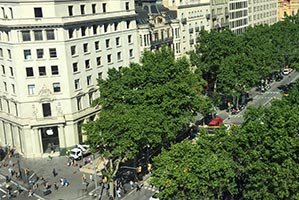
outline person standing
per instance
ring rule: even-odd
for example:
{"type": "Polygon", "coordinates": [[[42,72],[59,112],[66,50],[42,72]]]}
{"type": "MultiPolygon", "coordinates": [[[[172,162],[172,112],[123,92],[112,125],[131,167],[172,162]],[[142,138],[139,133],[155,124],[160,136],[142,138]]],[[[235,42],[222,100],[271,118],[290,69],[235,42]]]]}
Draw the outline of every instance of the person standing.
{"type": "Polygon", "coordinates": [[[93,174],[90,174],[89,177],[91,183],[93,180],[93,174]]]}
{"type": "Polygon", "coordinates": [[[58,176],[57,175],[56,169],[54,167],[52,171],[54,177],[58,176]]]}

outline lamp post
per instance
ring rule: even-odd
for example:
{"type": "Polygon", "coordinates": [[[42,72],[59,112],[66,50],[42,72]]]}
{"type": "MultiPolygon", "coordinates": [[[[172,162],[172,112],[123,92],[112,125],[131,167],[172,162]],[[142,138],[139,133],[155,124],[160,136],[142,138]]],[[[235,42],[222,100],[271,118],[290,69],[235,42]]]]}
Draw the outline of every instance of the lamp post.
{"type": "Polygon", "coordinates": [[[93,153],[93,163],[94,175],[95,189],[96,191],[97,189],[97,166],[95,164],[95,159],[96,161],[95,156],[93,153]]]}

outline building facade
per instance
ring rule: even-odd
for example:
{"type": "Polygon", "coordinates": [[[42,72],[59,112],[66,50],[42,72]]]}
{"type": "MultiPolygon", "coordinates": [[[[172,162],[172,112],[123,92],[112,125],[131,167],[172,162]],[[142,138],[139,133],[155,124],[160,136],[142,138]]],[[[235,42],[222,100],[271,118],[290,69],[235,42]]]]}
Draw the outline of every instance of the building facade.
{"type": "Polygon", "coordinates": [[[177,50],[182,57],[188,52],[195,49],[196,40],[199,36],[200,30],[205,30],[209,31],[212,25],[211,18],[210,1],[208,0],[201,1],[199,0],[186,1],[180,0],[163,0],[162,2],[164,6],[172,10],[177,12],[177,18],[180,22],[180,26],[179,33],[181,42],[178,45],[177,50]]]}
{"type": "Polygon", "coordinates": [[[212,25],[211,23],[212,29],[219,30],[226,28],[229,28],[229,19],[228,4],[228,0],[211,0],[210,4],[211,8],[211,13],[212,25]]]}
{"type": "Polygon", "coordinates": [[[283,20],[286,16],[297,15],[299,14],[299,0],[279,0],[278,3],[278,19],[279,21],[283,20]]]}
{"type": "Polygon", "coordinates": [[[229,0],[229,27],[234,33],[239,34],[246,31],[247,27],[249,26],[248,17],[248,0],[229,0]]]}
{"type": "Polygon", "coordinates": [[[179,33],[180,27],[179,20],[176,19],[176,12],[172,12],[161,4],[156,2],[156,0],[141,0],[135,3],[136,7],[137,19],[136,19],[138,30],[138,35],[139,39],[138,41],[139,51],[142,57],[142,55],[145,50],[149,50],[152,51],[158,49],[162,46],[166,46],[172,49],[176,58],[180,57],[181,55],[179,51],[180,49],[180,37],[179,33]]]}
{"type": "Polygon", "coordinates": [[[249,17],[248,18],[249,25],[253,27],[257,25],[259,25],[266,24],[271,25],[277,22],[278,20],[278,4],[277,0],[271,0],[267,1],[261,0],[248,0],[248,6],[249,4],[248,13],[249,17]]]}
{"type": "Polygon", "coordinates": [[[81,0],[76,1],[66,0],[46,0],[42,1],[32,0],[1,0],[0,5],[0,62],[1,68],[0,85],[0,144],[15,146],[18,151],[26,157],[41,157],[52,150],[64,152],[65,148],[71,147],[83,141],[82,130],[82,124],[89,120],[94,120],[99,109],[90,106],[93,99],[99,96],[97,85],[97,79],[106,78],[109,68],[119,68],[129,66],[129,62],[139,62],[139,55],[137,47],[137,35],[134,0],[97,1],[81,0]]]}

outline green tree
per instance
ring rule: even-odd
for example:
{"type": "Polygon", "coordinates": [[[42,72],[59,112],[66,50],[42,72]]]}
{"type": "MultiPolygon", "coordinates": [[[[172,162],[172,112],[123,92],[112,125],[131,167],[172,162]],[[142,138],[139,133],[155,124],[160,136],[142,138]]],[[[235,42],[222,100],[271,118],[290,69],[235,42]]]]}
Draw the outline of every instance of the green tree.
{"type": "Polygon", "coordinates": [[[191,142],[187,140],[181,143],[172,146],[171,150],[169,151],[164,150],[159,156],[154,159],[156,170],[152,173],[151,183],[160,188],[162,188],[161,192],[158,194],[161,199],[188,199],[192,200],[205,199],[221,199],[224,195],[231,196],[236,193],[236,184],[234,183],[235,175],[234,171],[235,167],[229,156],[225,156],[223,153],[219,154],[211,151],[211,147],[207,140],[203,137],[198,144],[191,144],[191,142]]]}
{"type": "MultiPolygon", "coordinates": [[[[191,121],[192,121],[196,112],[201,112],[201,105],[205,103],[208,99],[204,98],[201,93],[204,83],[200,76],[192,72],[189,62],[184,58],[175,61],[172,51],[163,47],[161,50],[153,52],[146,51],[140,64],[131,64],[129,68],[124,68],[118,71],[114,69],[109,70],[107,80],[99,80],[99,89],[101,94],[94,104],[102,107],[101,111],[98,119],[85,125],[86,134],[91,147],[107,158],[110,163],[107,175],[110,180],[114,178],[121,162],[125,159],[132,159],[149,145],[153,150],[162,146],[167,146],[178,137],[178,132],[191,121]]],[[[110,189],[113,191],[113,184],[110,189]]]]}
{"type": "Polygon", "coordinates": [[[161,199],[169,199],[172,197],[178,197],[178,199],[271,199],[299,199],[299,194],[298,190],[299,184],[299,141],[298,137],[299,129],[298,125],[299,115],[299,83],[297,82],[292,88],[288,96],[280,100],[276,100],[271,103],[271,107],[263,108],[250,108],[246,115],[245,123],[238,127],[234,127],[229,135],[221,129],[212,136],[201,133],[198,137],[196,145],[186,141],[175,145],[168,151],[163,151],[159,156],[154,159],[154,164],[156,168],[153,171],[153,176],[151,182],[155,186],[163,188],[160,195],[161,199]]]}

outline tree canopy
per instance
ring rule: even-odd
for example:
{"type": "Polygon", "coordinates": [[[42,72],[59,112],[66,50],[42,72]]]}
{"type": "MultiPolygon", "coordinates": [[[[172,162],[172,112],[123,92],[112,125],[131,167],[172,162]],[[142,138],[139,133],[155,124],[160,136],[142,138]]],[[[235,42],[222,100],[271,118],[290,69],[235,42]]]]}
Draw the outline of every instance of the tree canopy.
{"type": "Polygon", "coordinates": [[[146,51],[141,61],[141,64],[132,63],[130,67],[119,70],[113,69],[109,70],[107,79],[99,81],[100,96],[93,104],[101,106],[101,111],[97,120],[90,122],[85,125],[85,131],[88,137],[88,141],[93,149],[111,160],[116,160],[115,164],[111,163],[111,179],[114,176],[121,160],[135,158],[137,154],[148,146],[153,149],[169,146],[178,136],[179,131],[191,122],[197,112],[205,112],[212,108],[210,101],[201,94],[202,89],[205,83],[199,75],[192,72],[190,65],[186,58],[175,60],[172,51],[166,48],[163,48],[154,52],[146,51]]]}
{"type": "Polygon", "coordinates": [[[245,123],[238,127],[233,128],[229,135],[225,130],[219,130],[214,136],[210,136],[204,133],[199,134],[196,145],[188,141],[172,146],[171,151],[165,151],[153,160],[156,168],[153,172],[152,184],[158,187],[163,188],[160,193],[161,199],[168,199],[180,195],[180,199],[282,199],[299,199],[299,184],[298,180],[299,176],[299,129],[298,125],[299,115],[299,81],[292,88],[288,96],[280,100],[273,101],[271,107],[263,108],[250,108],[246,115],[245,123]]]}

